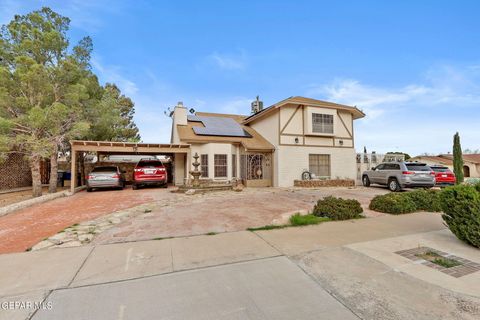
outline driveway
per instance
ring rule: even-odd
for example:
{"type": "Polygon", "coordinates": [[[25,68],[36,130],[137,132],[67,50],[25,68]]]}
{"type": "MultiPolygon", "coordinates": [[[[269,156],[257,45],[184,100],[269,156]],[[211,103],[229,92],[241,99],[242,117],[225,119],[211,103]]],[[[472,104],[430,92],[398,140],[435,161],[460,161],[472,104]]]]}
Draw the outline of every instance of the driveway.
{"type": "Polygon", "coordinates": [[[42,204],[32,206],[7,215],[0,218],[0,253],[18,252],[24,251],[45,238],[50,236],[62,230],[67,227],[85,220],[90,220],[109,213],[139,205],[143,203],[154,201],[158,197],[159,193],[166,196],[171,195],[165,191],[162,192],[157,189],[143,189],[135,192],[129,188],[123,191],[109,190],[90,193],[82,192],[78,193],[73,196],[56,199],[42,204]]]}
{"type": "MultiPolygon", "coordinates": [[[[90,193],[81,192],[74,195],[27,208],[0,218],[0,253],[24,251],[46,238],[53,236],[64,229],[78,223],[85,224],[86,229],[110,221],[115,221],[121,212],[138,209],[136,213],[105,231],[101,229],[94,239],[93,243],[108,243],[205,234],[212,232],[218,233],[245,230],[246,228],[286,222],[291,214],[301,211],[310,211],[317,200],[328,195],[358,199],[363,206],[367,216],[382,215],[368,210],[368,204],[374,195],[388,192],[385,188],[353,188],[292,189],[280,188],[247,188],[242,192],[228,191],[193,195],[191,196],[169,192],[173,189],[149,188],[134,191],[130,187],[122,191],[114,190],[99,191],[90,193]],[[145,210],[139,206],[149,205],[149,210],[145,210]]],[[[70,245],[63,240],[65,246],[70,245]]]]}
{"type": "Polygon", "coordinates": [[[162,201],[152,207],[152,211],[132,218],[96,236],[93,243],[98,244],[152,239],[238,231],[244,230],[251,227],[257,227],[274,224],[283,224],[288,222],[288,217],[297,212],[310,212],[317,200],[329,195],[359,200],[363,206],[367,216],[373,216],[384,215],[368,210],[368,204],[374,195],[389,192],[380,188],[360,188],[289,189],[285,188],[247,188],[242,192],[220,192],[189,196],[177,195],[178,199],[174,204],[167,205],[162,201]]]}

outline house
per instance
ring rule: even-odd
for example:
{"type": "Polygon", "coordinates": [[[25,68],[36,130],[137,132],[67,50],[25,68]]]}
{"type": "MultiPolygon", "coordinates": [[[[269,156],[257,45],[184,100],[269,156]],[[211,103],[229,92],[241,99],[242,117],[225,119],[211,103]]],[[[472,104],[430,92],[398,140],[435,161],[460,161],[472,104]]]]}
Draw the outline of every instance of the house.
{"type": "MultiPolygon", "coordinates": [[[[463,154],[462,158],[464,163],[463,169],[465,178],[480,178],[480,154],[463,154]]],[[[428,165],[433,165],[438,164],[443,165],[449,167],[453,171],[453,154],[442,154],[435,156],[417,156],[411,159],[411,161],[417,161],[426,163],[428,165]]]]}
{"type": "MultiPolygon", "coordinates": [[[[263,103],[257,99],[252,104],[252,112],[250,116],[199,112],[191,114],[181,102],[175,107],[172,113],[173,122],[171,140],[172,144],[190,144],[190,155],[198,154],[203,179],[209,179],[215,181],[229,181],[233,179],[242,179],[247,186],[270,186],[289,187],[294,185],[294,181],[300,179],[303,171],[308,170],[321,179],[356,179],[356,165],[354,143],[354,120],[362,118],[366,114],[354,107],[303,97],[296,96],[281,101],[263,110],[263,103]]],[[[188,171],[193,170],[191,157],[177,157],[175,165],[176,182],[188,178],[188,171]]]]}

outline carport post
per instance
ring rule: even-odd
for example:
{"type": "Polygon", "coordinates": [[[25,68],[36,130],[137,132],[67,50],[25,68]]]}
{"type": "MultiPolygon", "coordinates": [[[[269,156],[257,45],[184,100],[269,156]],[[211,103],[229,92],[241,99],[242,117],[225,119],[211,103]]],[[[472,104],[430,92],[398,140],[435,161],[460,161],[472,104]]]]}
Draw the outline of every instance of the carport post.
{"type": "Polygon", "coordinates": [[[71,178],[70,182],[71,182],[70,190],[72,194],[76,191],[75,190],[77,179],[77,167],[76,162],[77,164],[76,157],[76,150],[75,150],[72,145],[71,152],[71,178]]]}

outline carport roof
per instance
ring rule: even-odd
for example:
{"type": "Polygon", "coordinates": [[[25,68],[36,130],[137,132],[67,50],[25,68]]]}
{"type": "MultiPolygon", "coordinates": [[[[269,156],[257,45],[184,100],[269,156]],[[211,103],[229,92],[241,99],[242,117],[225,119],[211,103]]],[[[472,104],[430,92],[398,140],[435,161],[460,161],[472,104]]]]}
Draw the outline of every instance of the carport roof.
{"type": "Polygon", "coordinates": [[[70,143],[73,151],[97,152],[113,154],[149,154],[172,153],[189,153],[190,144],[169,144],[147,143],[124,142],[102,141],[95,141],[73,140],[70,143]]]}

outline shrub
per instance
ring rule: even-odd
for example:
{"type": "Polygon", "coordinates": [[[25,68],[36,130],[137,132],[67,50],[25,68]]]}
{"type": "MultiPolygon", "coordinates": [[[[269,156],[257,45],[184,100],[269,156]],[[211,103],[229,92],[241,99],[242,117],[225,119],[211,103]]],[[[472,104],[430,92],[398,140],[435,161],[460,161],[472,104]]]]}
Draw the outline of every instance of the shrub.
{"type": "Polygon", "coordinates": [[[358,218],[362,217],[361,214],[363,210],[360,204],[357,200],[351,199],[336,198],[336,197],[329,196],[318,201],[313,210],[313,214],[318,217],[327,217],[333,220],[344,220],[358,218]]]}
{"type": "Polygon", "coordinates": [[[414,202],[417,209],[418,210],[426,211],[431,212],[438,212],[442,211],[442,208],[440,194],[442,192],[435,190],[424,190],[420,189],[409,192],[403,194],[410,198],[414,202]]]}
{"type": "Polygon", "coordinates": [[[302,215],[301,215],[297,213],[297,214],[292,215],[289,220],[292,226],[300,226],[318,224],[327,221],[331,220],[330,219],[326,217],[318,217],[312,214],[302,215]]]}
{"type": "Polygon", "coordinates": [[[411,197],[406,194],[408,193],[390,193],[383,195],[378,195],[373,198],[370,203],[369,208],[376,211],[393,214],[402,214],[415,212],[418,209],[411,197]]]}
{"type": "Polygon", "coordinates": [[[451,231],[461,240],[480,248],[480,193],[476,187],[478,186],[462,185],[445,188],[441,195],[443,213],[442,217],[451,231]]]}

